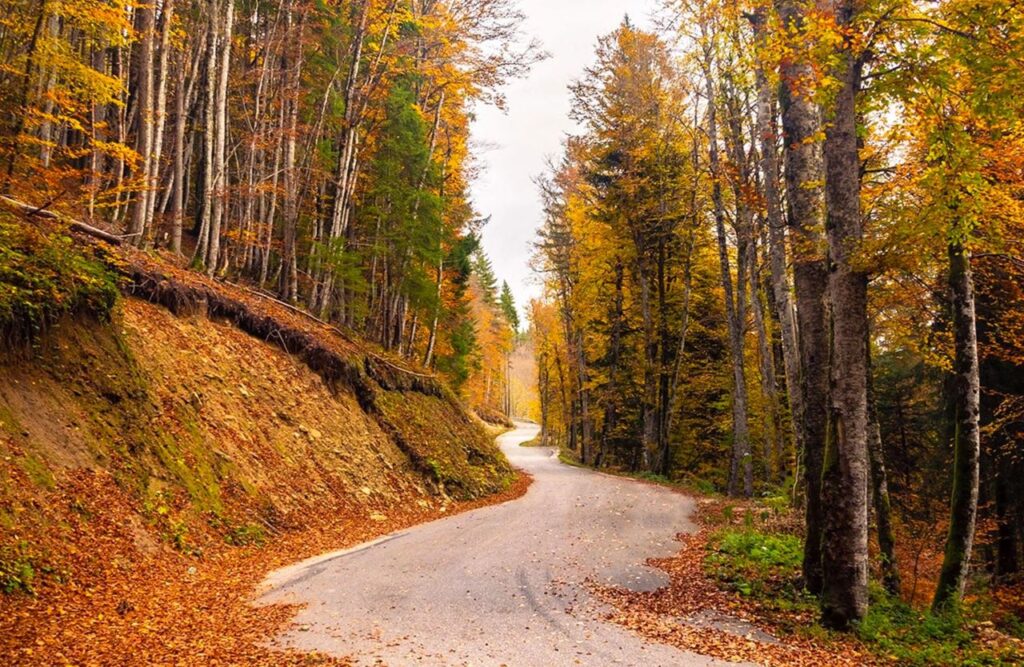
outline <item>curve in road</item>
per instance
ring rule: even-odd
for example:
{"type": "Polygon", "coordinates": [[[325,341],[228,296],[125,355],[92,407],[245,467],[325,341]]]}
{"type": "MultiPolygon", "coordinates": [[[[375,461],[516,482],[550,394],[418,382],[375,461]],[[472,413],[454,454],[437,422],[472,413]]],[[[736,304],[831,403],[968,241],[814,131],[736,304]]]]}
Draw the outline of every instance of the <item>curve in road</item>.
{"type": "Polygon", "coordinates": [[[631,665],[641,666],[726,664],[660,644],[652,644],[618,626],[601,620],[600,604],[589,595],[583,582],[589,580],[648,591],[668,583],[665,573],[643,564],[647,558],[671,556],[678,548],[674,535],[692,530],[693,500],[670,490],[561,464],[552,449],[518,446],[538,435],[535,426],[522,425],[497,440],[512,463],[534,475],[534,482],[524,498],[418,526],[347,551],[328,554],[273,573],[265,583],[267,590],[260,603],[303,603],[294,628],[275,640],[278,646],[349,657],[358,665],[445,665],[531,667],[631,665]]]}

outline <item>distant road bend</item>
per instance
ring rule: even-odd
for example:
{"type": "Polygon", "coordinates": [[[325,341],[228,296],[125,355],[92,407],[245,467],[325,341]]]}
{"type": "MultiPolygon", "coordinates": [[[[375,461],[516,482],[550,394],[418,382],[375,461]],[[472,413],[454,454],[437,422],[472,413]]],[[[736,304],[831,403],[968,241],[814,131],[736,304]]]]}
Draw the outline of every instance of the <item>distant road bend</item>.
{"type": "Polygon", "coordinates": [[[666,574],[643,564],[647,558],[669,556],[678,549],[674,534],[691,529],[692,500],[670,490],[560,464],[552,449],[519,447],[537,435],[537,427],[522,425],[498,440],[511,463],[533,474],[535,481],[524,498],[418,526],[356,548],[316,558],[273,573],[267,581],[268,591],[259,602],[305,603],[293,629],[275,641],[279,646],[349,657],[358,665],[431,665],[489,667],[554,667],[564,665],[688,666],[725,664],[709,658],[648,642],[613,623],[603,622],[582,582],[588,579],[647,591],[668,583],[666,574]]]}

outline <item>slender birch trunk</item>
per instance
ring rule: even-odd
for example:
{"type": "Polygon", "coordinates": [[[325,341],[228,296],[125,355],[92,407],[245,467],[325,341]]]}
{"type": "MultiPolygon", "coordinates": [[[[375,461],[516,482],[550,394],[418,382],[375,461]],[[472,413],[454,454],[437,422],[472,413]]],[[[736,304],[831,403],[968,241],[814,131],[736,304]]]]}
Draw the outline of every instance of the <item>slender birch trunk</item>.
{"type": "Polygon", "coordinates": [[[139,173],[141,177],[139,183],[140,188],[134,206],[128,229],[132,244],[143,246],[148,224],[149,200],[154,195],[151,177],[153,172],[154,120],[153,92],[154,82],[153,67],[155,20],[155,6],[151,4],[144,4],[136,7],[136,29],[141,36],[141,42],[134,62],[137,102],[137,121],[136,150],[140,157],[139,173]]]}
{"type": "Polygon", "coordinates": [[[159,68],[156,89],[156,100],[154,114],[155,129],[153,131],[153,155],[149,165],[147,180],[151,188],[147,201],[146,222],[152,226],[156,210],[163,154],[163,148],[166,120],[169,57],[171,50],[170,43],[171,25],[174,16],[175,0],[164,0],[161,16],[159,54],[159,68]]]}
{"type": "Polygon", "coordinates": [[[227,0],[226,14],[224,18],[218,79],[214,111],[216,138],[215,145],[213,187],[213,208],[206,262],[206,274],[212,277],[217,270],[220,258],[221,230],[226,213],[228,192],[228,178],[226,166],[226,149],[228,126],[228,116],[227,101],[234,16],[234,0],[227,0]]]}

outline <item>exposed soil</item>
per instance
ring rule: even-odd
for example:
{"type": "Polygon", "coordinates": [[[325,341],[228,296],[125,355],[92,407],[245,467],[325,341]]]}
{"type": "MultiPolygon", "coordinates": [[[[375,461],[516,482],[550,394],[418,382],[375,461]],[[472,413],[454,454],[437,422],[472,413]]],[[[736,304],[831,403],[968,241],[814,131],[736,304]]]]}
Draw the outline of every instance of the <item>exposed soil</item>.
{"type": "Polygon", "coordinates": [[[513,473],[484,427],[432,376],[293,309],[241,287],[211,281],[144,254],[108,249],[110,264],[125,277],[123,297],[109,322],[78,315],[51,326],[32,348],[0,355],[0,650],[0,664],[306,664],[310,656],[281,656],[262,645],[291,619],[292,609],[252,609],[248,604],[256,584],[273,568],[328,550],[344,548],[416,523],[522,495],[529,481],[513,473]]]}

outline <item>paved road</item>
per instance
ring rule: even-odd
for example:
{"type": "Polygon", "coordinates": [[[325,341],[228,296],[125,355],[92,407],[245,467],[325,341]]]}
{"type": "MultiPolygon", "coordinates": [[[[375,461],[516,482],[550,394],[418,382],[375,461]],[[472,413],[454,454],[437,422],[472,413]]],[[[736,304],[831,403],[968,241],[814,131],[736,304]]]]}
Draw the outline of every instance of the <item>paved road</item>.
{"type": "Polygon", "coordinates": [[[659,644],[650,644],[618,626],[601,621],[599,605],[580,584],[587,578],[637,589],[651,590],[668,582],[664,573],[644,565],[645,558],[672,555],[679,548],[673,537],[678,532],[691,530],[692,500],[665,489],[562,465],[550,449],[518,447],[536,435],[536,427],[522,426],[498,439],[512,463],[534,474],[535,481],[524,498],[419,526],[349,551],[329,554],[274,573],[267,581],[270,590],[260,601],[305,603],[294,630],[276,640],[279,645],[353,658],[360,665],[431,665],[487,667],[507,667],[717,665],[716,661],[659,644]]]}

